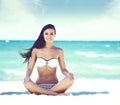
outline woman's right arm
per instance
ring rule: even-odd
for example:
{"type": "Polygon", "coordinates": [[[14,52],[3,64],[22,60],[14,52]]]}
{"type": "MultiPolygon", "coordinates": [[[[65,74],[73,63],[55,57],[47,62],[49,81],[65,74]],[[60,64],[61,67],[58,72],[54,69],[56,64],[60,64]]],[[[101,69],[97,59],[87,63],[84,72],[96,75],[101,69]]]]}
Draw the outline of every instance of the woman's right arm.
{"type": "Polygon", "coordinates": [[[36,50],[38,49],[34,49],[32,50],[31,59],[30,57],[28,65],[26,75],[24,79],[24,81],[30,81],[31,80],[30,77],[32,73],[35,63],[36,59],[36,50]]]}

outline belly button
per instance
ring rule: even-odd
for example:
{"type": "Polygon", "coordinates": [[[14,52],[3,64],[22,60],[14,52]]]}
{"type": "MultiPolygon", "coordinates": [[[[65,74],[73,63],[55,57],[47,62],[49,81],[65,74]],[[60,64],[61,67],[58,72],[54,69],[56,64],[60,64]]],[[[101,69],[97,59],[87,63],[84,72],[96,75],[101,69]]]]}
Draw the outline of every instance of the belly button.
{"type": "Polygon", "coordinates": [[[46,80],[49,80],[49,77],[46,77],[46,80]]]}

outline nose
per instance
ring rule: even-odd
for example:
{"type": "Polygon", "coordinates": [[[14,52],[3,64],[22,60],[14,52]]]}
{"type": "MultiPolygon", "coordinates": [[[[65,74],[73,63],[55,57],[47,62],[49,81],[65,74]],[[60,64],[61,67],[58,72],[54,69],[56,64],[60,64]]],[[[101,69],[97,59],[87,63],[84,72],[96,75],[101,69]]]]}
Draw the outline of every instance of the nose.
{"type": "Polygon", "coordinates": [[[48,34],[48,38],[51,38],[51,36],[52,35],[48,34]]]}

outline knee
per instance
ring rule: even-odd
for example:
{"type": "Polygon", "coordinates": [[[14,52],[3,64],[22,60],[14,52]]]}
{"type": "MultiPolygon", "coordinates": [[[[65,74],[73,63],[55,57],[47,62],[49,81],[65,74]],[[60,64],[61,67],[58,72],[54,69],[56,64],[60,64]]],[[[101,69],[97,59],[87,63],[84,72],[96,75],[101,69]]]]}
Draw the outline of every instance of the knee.
{"type": "Polygon", "coordinates": [[[28,88],[32,87],[32,85],[30,81],[24,81],[23,83],[25,87],[25,88],[30,89],[28,88]]]}
{"type": "Polygon", "coordinates": [[[74,81],[74,77],[71,73],[71,75],[68,75],[67,78],[69,82],[73,83],[74,81]]]}

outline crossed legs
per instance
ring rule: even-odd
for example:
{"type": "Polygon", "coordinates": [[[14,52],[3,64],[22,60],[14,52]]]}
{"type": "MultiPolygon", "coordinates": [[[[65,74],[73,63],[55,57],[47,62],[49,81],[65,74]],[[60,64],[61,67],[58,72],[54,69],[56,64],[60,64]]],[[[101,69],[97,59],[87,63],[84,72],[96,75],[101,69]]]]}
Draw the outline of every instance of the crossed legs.
{"type": "Polygon", "coordinates": [[[24,85],[28,91],[32,92],[30,93],[41,94],[54,95],[58,95],[62,93],[62,94],[66,94],[64,92],[73,84],[74,80],[74,78],[70,76],[65,77],[63,80],[60,81],[54,86],[50,89],[46,89],[39,86],[35,83],[30,80],[31,81],[24,81],[24,85]]]}

